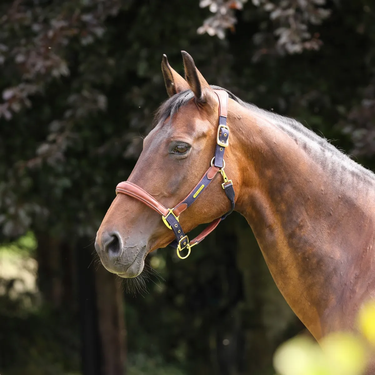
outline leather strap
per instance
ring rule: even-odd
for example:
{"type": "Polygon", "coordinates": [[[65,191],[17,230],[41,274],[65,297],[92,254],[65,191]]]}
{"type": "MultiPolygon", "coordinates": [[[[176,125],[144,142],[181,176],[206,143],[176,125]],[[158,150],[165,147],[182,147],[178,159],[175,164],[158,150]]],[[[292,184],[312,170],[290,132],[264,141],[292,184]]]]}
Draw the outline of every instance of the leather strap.
{"type": "Polygon", "coordinates": [[[173,208],[174,213],[178,216],[190,206],[208,186],[219,171],[219,168],[211,166],[206,172],[202,178],[187,196],[185,199],[184,199],[173,208]]]}
{"type": "Polygon", "coordinates": [[[157,201],[148,193],[139,186],[128,181],[124,181],[119,183],[116,187],[116,194],[120,193],[128,195],[133,197],[139,200],[151,208],[159,213],[160,215],[165,216],[168,214],[169,210],[157,201]]]}
{"type": "Polygon", "coordinates": [[[227,126],[227,108],[228,96],[227,92],[223,91],[214,91],[217,96],[219,101],[219,124],[217,134],[217,143],[215,149],[214,165],[219,168],[225,167],[224,160],[224,155],[225,149],[229,144],[229,129],[227,126]]]}
{"type": "MultiPolygon", "coordinates": [[[[116,194],[121,193],[137,199],[163,216],[170,226],[174,233],[177,240],[172,242],[170,246],[177,247],[181,239],[187,237],[179,223],[178,218],[182,212],[189,207],[214,178],[219,171],[219,169],[215,167],[210,167],[202,178],[185,199],[176,205],[173,209],[169,210],[164,206],[155,200],[152,196],[139,186],[128,181],[120,182],[116,187],[116,194]]],[[[218,218],[202,231],[202,233],[189,242],[190,247],[199,243],[218,226],[222,218],[218,218]]]]}
{"type": "Polygon", "coordinates": [[[192,246],[197,244],[204,240],[219,224],[221,222],[221,218],[218,218],[212,222],[195,238],[190,242],[192,246]]]}
{"type": "Polygon", "coordinates": [[[214,90],[215,94],[218,96],[219,104],[219,116],[227,118],[228,110],[227,112],[228,105],[227,107],[228,99],[228,94],[226,91],[222,90],[214,90]]]}

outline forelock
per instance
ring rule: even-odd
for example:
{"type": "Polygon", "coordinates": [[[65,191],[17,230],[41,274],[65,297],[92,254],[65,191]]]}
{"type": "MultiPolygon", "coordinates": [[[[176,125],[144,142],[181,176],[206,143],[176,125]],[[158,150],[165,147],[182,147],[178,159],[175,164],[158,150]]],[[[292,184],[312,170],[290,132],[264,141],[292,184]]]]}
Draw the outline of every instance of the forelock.
{"type": "Polygon", "coordinates": [[[172,118],[178,110],[189,102],[194,98],[194,94],[191,90],[187,90],[174,95],[161,105],[156,113],[155,120],[156,124],[160,123],[164,123],[167,118],[170,117],[172,118]]]}

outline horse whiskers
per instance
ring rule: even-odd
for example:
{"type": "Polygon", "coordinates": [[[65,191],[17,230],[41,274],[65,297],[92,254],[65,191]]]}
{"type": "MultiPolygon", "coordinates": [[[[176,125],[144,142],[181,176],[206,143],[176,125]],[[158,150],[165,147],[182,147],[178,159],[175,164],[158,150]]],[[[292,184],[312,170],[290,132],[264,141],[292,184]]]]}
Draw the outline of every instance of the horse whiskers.
{"type": "Polygon", "coordinates": [[[102,264],[99,257],[95,257],[91,263],[90,265],[93,264],[95,268],[94,268],[96,272],[99,268],[100,267],[102,267],[102,264]]]}
{"type": "Polygon", "coordinates": [[[95,238],[96,237],[92,238],[89,244],[88,244],[83,247],[84,249],[88,248],[93,247],[93,246],[95,243],[95,238]]]}
{"type": "Polygon", "coordinates": [[[134,296],[138,294],[142,294],[140,295],[144,296],[149,293],[148,292],[146,284],[147,275],[144,275],[142,272],[141,274],[134,278],[123,279],[123,283],[124,291],[126,294],[130,294],[134,296]]]}
{"type": "Polygon", "coordinates": [[[93,251],[92,254],[92,259],[87,268],[89,268],[93,265],[95,270],[97,270],[99,266],[101,266],[102,265],[99,257],[96,252],[97,251],[93,251]]]}
{"type": "Polygon", "coordinates": [[[144,268],[142,273],[146,273],[147,275],[154,276],[162,280],[163,281],[165,281],[158,271],[152,267],[151,266],[149,263],[149,262],[146,261],[144,267],[144,268]]]}
{"type": "Polygon", "coordinates": [[[146,262],[143,272],[135,278],[123,279],[123,284],[125,293],[130,294],[134,296],[140,294],[144,296],[149,293],[147,286],[147,282],[152,282],[156,285],[161,281],[165,281],[163,277],[159,273],[159,272],[154,269],[146,262]]]}

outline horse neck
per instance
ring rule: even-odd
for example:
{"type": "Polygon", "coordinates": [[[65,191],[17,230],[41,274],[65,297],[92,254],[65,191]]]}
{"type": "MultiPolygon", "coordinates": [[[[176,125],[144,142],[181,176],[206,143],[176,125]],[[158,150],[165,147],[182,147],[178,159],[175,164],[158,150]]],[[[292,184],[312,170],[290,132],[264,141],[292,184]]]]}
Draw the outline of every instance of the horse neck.
{"type": "Polygon", "coordinates": [[[340,318],[333,311],[338,303],[343,303],[350,298],[344,286],[348,284],[347,276],[355,272],[355,267],[359,263],[361,249],[368,248],[373,241],[373,216],[364,213],[368,210],[368,199],[341,182],[334,180],[330,168],[325,168],[310,155],[292,138],[260,112],[241,109],[242,113],[236,115],[234,127],[242,130],[236,133],[237,146],[244,152],[249,164],[242,168],[243,173],[240,179],[242,183],[236,205],[238,211],[245,216],[255,235],[271,273],[280,290],[291,307],[314,336],[318,338],[332,329],[345,329],[351,327],[333,327],[341,324],[340,318]],[[329,320],[335,315],[334,322],[329,320]]]}

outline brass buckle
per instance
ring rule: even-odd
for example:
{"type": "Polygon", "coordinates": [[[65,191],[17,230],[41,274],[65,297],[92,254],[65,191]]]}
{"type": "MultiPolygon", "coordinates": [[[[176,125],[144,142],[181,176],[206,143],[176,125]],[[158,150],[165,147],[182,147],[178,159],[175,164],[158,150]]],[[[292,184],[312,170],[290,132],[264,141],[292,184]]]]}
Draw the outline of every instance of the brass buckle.
{"type": "Polygon", "coordinates": [[[180,259],[185,259],[190,255],[192,246],[190,246],[189,239],[187,235],[186,235],[180,239],[176,249],[177,255],[180,259]],[[188,251],[188,252],[185,256],[181,256],[180,252],[184,250],[185,249],[189,250],[188,251]]]}
{"type": "Polygon", "coordinates": [[[225,125],[219,125],[217,133],[217,144],[222,147],[226,148],[229,144],[229,127],[225,125]],[[228,136],[225,141],[221,141],[220,138],[220,133],[222,130],[223,129],[224,129],[228,131],[228,136]]]}
{"type": "Polygon", "coordinates": [[[172,228],[170,224],[168,223],[167,218],[171,213],[179,223],[179,217],[178,217],[174,214],[173,209],[168,209],[169,212],[168,213],[166,216],[162,216],[162,219],[164,223],[168,229],[172,230],[172,228]]]}

